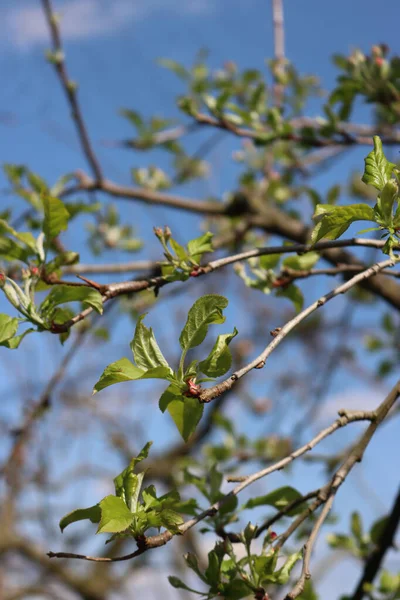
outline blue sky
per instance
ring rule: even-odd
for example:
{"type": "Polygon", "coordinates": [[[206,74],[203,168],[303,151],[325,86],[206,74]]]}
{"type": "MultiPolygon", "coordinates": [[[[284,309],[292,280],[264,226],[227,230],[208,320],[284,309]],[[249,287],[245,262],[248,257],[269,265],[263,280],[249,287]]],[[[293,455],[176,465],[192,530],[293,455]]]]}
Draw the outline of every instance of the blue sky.
{"type": "MultiPolygon", "coordinates": [[[[227,60],[234,60],[241,67],[264,68],[264,60],[274,52],[270,1],[266,0],[65,0],[54,0],[55,9],[62,15],[61,28],[65,45],[70,76],[80,84],[79,96],[91,136],[108,177],[127,185],[130,181],[129,168],[148,164],[156,159],[146,154],[135,154],[107,147],[103,142],[127,137],[130,133],[126,123],[117,113],[120,107],[134,108],[148,117],[154,114],[178,117],[174,97],[183,90],[173,75],[157,66],[156,58],[169,57],[189,65],[200,47],[209,49],[209,64],[215,69],[227,60]]],[[[49,46],[48,35],[39,0],[2,0],[0,8],[0,162],[24,163],[51,182],[66,172],[86,167],[64,100],[53,70],[43,58],[45,49],[49,46]]],[[[385,0],[385,11],[370,0],[323,2],[319,0],[286,0],[285,5],[286,54],[302,73],[316,73],[327,90],[333,85],[336,73],[329,56],[335,52],[347,54],[357,46],[367,53],[373,43],[385,42],[395,51],[398,46],[398,0],[385,0]]],[[[239,145],[228,137],[210,155],[214,167],[209,180],[188,185],[181,192],[195,197],[220,196],[234,184],[237,171],[230,155],[239,145]]],[[[126,221],[135,225],[145,240],[150,239],[152,226],[168,223],[178,231],[177,238],[183,241],[189,238],[197,219],[186,216],[179,221],[173,211],[121,203],[121,213],[126,221]]],[[[387,508],[397,483],[390,481],[389,470],[380,462],[396,441],[396,427],[392,422],[374,442],[376,453],[368,452],[362,472],[366,478],[370,470],[375,473],[377,493],[387,508]]],[[[360,390],[360,384],[347,380],[334,383],[331,406],[368,401],[373,407],[380,399],[385,389],[371,389],[368,383],[360,390]]],[[[28,341],[24,355],[25,365],[33,361],[40,373],[54,367],[53,355],[63,352],[51,342],[47,349],[36,340],[28,341]],[[32,359],[32,351],[40,353],[32,359]]],[[[352,169],[361,169],[365,148],[349,154],[337,164],[332,173],[320,177],[317,182],[319,189],[326,190],[336,180],[347,176],[352,169]]],[[[367,521],[373,520],[376,511],[362,496],[355,476],[342,491],[341,507],[348,513],[355,504],[364,502],[367,521]]],[[[123,356],[127,344],[122,325],[115,336],[111,360],[106,349],[98,349],[104,364],[123,356]]],[[[302,469],[295,480],[304,489],[313,479],[302,469]]],[[[15,359],[4,357],[2,389],[10,385],[4,372],[15,359]]],[[[66,236],[70,246],[83,251],[82,240],[66,236]]],[[[189,139],[188,146],[191,150],[197,149],[202,134],[189,139]]],[[[326,598],[336,597],[332,584],[326,583],[326,598]]],[[[318,101],[310,103],[310,115],[318,115],[318,101]]],[[[312,299],[321,288],[317,284],[307,291],[312,299]]],[[[368,119],[368,110],[360,107],[358,114],[360,119],[368,119]]],[[[156,432],[163,417],[158,415],[151,427],[156,432]]],[[[0,196],[0,208],[9,204],[9,196],[0,196]]],[[[229,325],[234,324],[235,309],[233,304],[229,325]]],[[[294,360],[283,351],[279,359],[294,360]]],[[[0,174],[0,190],[7,186],[0,174]]],[[[343,573],[350,577],[350,564],[343,573]]],[[[322,286],[332,285],[329,280],[324,280],[322,286]]],[[[117,257],[127,260],[127,255],[117,257]]]]}

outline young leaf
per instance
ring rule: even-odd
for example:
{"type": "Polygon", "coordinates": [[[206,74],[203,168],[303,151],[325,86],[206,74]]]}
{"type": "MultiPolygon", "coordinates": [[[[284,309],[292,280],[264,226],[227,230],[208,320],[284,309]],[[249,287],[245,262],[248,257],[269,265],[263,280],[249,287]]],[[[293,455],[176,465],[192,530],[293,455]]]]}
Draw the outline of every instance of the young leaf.
{"type": "Polygon", "coordinates": [[[233,338],[238,334],[238,332],[235,326],[233,333],[219,335],[208,357],[203,361],[199,363],[199,368],[201,372],[210,377],[219,377],[225,374],[230,369],[232,361],[232,357],[228,346],[233,338]]]}
{"type": "Polygon", "coordinates": [[[393,207],[395,202],[398,197],[398,185],[395,180],[389,180],[385,185],[382,190],[378,197],[377,203],[375,209],[378,213],[379,218],[376,219],[379,224],[388,227],[392,226],[393,218],[393,207]]]}
{"type": "Polygon", "coordinates": [[[208,232],[203,235],[199,237],[188,242],[187,246],[189,253],[192,258],[200,258],[204,253],[213,251],[213,247],[211,242],[213,237],[213,233],[208,232]]]}
{"type": "Polygon", "coordinates": [[[25,336],[37,330],[33,329],[32,327],[21,334],[17,336],[13,337],[1,342],[0,346],[6,347],[10,349],[14,349],[18,348],[25,336]]]}
{"type": "Polygon", "coordinates": [[[259,257],[259,264],[261,268],[267,270],[274,269],[279,263],[281,258],[281,254],[272,254],[268,255],[263,255],[259,257]]]}
{"type": "Polygon", "coordinates": [[[130,526],[134,518],[134,516],[121,498],[111,495],[109,495],[102,500],[99,504],[101,511],[101,518],[97,532],[98,533],[116,533],[124,531],[130,526]]]}
{"type": "MultiPolygon", "coordinates": [[[[264,505],[274,506],[277,510],[281,510],[285,508],[295,500],[301,499],[302,495],[294,488],[289,486],[285,486],[275,490],[272,492],[266,495],[249,499],[242,508],[248,509],[264,505]]],[[[303,510],[305,507],[300,505],[286,513],[290,516],[297,514],[303,510]]]]}
{"type": "Polygon", "coordinates": [[[279,570],[274,573],[274,579],[276,583],[280,585],[284,585],[288,582],[290,574],[293,568],[297,562],[301,559],[302,555],[302,551],[300,551],[291,555],[290,555],[285,563],[279,570]]]}
{"type": "Polygon", "coordinates": [[[102,295],[96,290],[89,287],[73,287],[66,285],[56,285],[51,290],[48,296],[42,304],[41,309],[44,311],[50,310],[55,306],[69,302],[76,301],[82,302],[84,305],[89,306],[94,309],[97,313],[102,314],[103,308],[102,295]]]}
{"type": "Polygon", "coordinates": [[[296,270],[306,270],[310,269],[319,261],[320,255],[316,252],[311,251],[298,256],[294,255],[288,257],[284,259],[282,264],[284,268],[285,267],[296,270]]]}
{"type": "Polygon", "coordinates": [[[0,314],[0,343],[6,342],[11,338],[13,338],[18,328],[18,318],[12,318],[5,314],[0,314]]]}
{"type": "Polygon", "coordinates": [[[67,229],[69,217],[69,213],[62,201],[55,197],[44,194],[42,196],[42,200],[44,211],[43,231],[48,241],[52,240],[60,234],[60,232],[67,229]]]}
{"type": "Polygon", "coordinates": [[[93,523],[98,523],[101,518],[101,513],[100,506],[97,504],[91,507],[83,509],[77,509],[69,513],[62,518],[59,523],[59,526],[62,532],[69,524],[83,520],[89,520],[93,523]]]}
{"type": "Polygon", "coordinates": [[[98,382],[94,385],[93,394],[107,387],[116,383],[141,379],[155,378],[166,379],[170,373],[170,370],[164,367],[159,367],[145,371],[139,368],[126,358],[124,357],[106,367],[98,382]]]}
{"type": "Polygon", "coordinates": [[[230,600],[240,600],[243,598],[247,598],[251,596],[253,590],[249,587],[245,581],[238,579],[234,579],[236,580],[231,581],[223,586],[222,595],[230,600]]]}
{"type": "Polygon", "coordinates": [[[186,442],[195,429],[202,416],[204,408],[204,404],[199,403],[198,398],[188,397],[173,398],[168,404],[167,408],[177,427],[179,432],[184,440],[186,442]]]}
{"type": "Polygon", "coordinates": [[[298,286],[294,284],[289,285],[280,289],[276,293],[276,297],[285,297],[292,301],[296,311],[299,312],[302,310],[304,302],[304,298],[301,290],[298,286]]]}
{"type": "Polygon", "coordinates": [[[181,533],[178,527],[183,524],[184,520],[178,513],[173,510],[169,509],[164,509],[160,514],[161,523],[165,528],[173,533],[177,534],[181,533]]]}
{"type": "Polygon", "coordinates": [[[354,221],[363,220],[375,222],[375,214],[372,208],[365,204],[356,204],[345,206],[317,205],[314,218],[318,221],[313,230],[311,236],[311,243],[314,244],[323,238],[328,239],[336,239],[342,235],[354,221]]]}
{"type": "Polygon", "coordinates": [[[183,589],[190,592],[198,594],[203,596],[204,594],[189,587],[181,580],[177,577],[173,576],[169,576],[168,578],[169,582],[174,588],[179,589],[183,589]]]}
{"type": "Polygon", "coordinates": [[[187,321],[182,331],[179,339],[182,349],[186,351],[201,344],[204,340],[207,334],[209,324],[222,324],[225,320],[222,311],[228,305],[228,301],[225,297],[218,295],[211,294],[203,296],[196,301],[189,311],[187,321]]]}
{"type": "Polygon", "coordinates": [[[358,512],[353,512],[351,516],[351,531],[353,535],[359,542],[362,541],[363,534],[362,523],[360,515],[358,512]]]}
{"type": "Polygon", "coordinates": [[[165,367],[170,370],[169,366],[160,349],[156,341],[155,337],[151,328],[149,329],[143,324],[144,314],[137,321],[134,337],[131,343],[131,347],[136,364],[141,369],[146,370],[158,367],[165,367]]]}
{"type": "Polygon", "coordinates": [[[364,173],[361,180],[368,185],[371,185],[380,191],[382,190],[391,177],[393,169],[397,166],[395,164],[388,161],[384,154],[381,139],[377,136],[373,137],[374,148],[365,159],[365,164],[364,173]]]}
{"type": "Polygon", "coordinates": [[[160,398],[159,402],[159,406],[160,410],[164,413],[168,406],[171,401],[180,399],[182,397],[182,393],[174,385],[170,385],[163,393],[160,398]]]}
{"type": "Polygon", "coordinates": [[[374,544],[379,545],[383,533],[388,523],[388,518],[389,517],[385,516],[380,518],[372,524],[372,526],[370,530],[370,534],[371,540],[374,544]]]}

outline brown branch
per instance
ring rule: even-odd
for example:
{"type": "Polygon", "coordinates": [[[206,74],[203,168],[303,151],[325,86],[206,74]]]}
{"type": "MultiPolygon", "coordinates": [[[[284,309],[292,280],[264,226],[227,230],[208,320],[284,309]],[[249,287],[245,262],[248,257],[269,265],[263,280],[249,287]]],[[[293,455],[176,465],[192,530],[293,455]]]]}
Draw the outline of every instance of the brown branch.
{"type": "Polygon", "coordinates": [[[89,264],[81,263],[74,265],[63,267],[63,274],[73,275],[82,274],[115,274],[142,271],[150,271],[159,267],[159,262],[148,260],[139,260],[124,263],[102,264],[89,264]]]}
{"type": "MultiPolygon", "coordinates": [[[[303,253],[312,250],[323,250],[329,248],[334,248],[350,246],[362,246],[379,248],[383,246],[384,242],[380,240],[372,240],[357,238],[343,240],[336,240],[323,242],[319,242],[313,246],[309,244],[294,244],[290,246],[278,246],[274,247],[260,248],[215,260],[200,268],[196,273],[196,277],[205,275],[225,266],[251,258],[265,255],[291,253],[303,253]]],[[[137,293],[146,289],[153,289],[157,290],[169,283],[164,277],[160,276],[141,280],[128,281],[102,285],[92,282],[91,286],[97,288],[102,295],[102,300],[103,304],[120,295],[137,293]]],[[[64,323],[58,324],[54,324],[50,332],[57,334],[67,331],[74,325],[83,320],[93,312],[93,308],[88,307],[72,318],[64,323]]],[[[372,276],[376,273],[371,273],[368,277],[372,276]]],[[[69,284],[68,282],[62,281],[61,283],[69,284]]]]}
{"type": "Polygon", "coordinates": [[[125,200],[137,200],[147,204],[164,206],[176,209],[184,210],[205,215],[224,215],[226,206],[221,202],[215,201],[203,201],[165,193],[138,187],[120,185],[112,181],[105,179],[98,181],[91,178],[81,170],[75,173],[78,183],[76,186],[66,189],[60,196],[65,197],[80,191],[101,191],[113,197],[125,200]]]}
{"type": "Polygon", "coordinates": [[[379,539],[375,550],[370,555],[365,563],[364,568],[359,581],[353,594],[349,596],[350,600],[361,600],[366,594],[365,588],[367,584],[371,584],[374,580],[381,566],[387,551],[391,549],[394,543],[394,539],[400,520],[400,489],[399,489],[391,511],[388,516],[387,521],[379,539]]]}
{"type": "MultiPolygon", "coordinates": [[[[272,129],[259,130],[261,129],[254,130],[237,126],[229,121],[227,117],[218,118],[204,113],[197,113],[194,118],[198,124],[205,126],[210,126],[227,131],[238,137],[253,139],[258,141],[262,141],[265,145],[270,145],[280,141],[287,141],[312,148],[322,148],[343,146],[344,147],[350,147],[358,145],[373,146],[373,134],[369,135],[350,135],[344,128],[339,130],[335,133],[342,137],[332,139],[312,137],[307,137],[299,133],[292,132],[286,133],[274,133],[272,129]]],[[[382,135],[382,143],[386,145],[398,145],[400,142],[400,132],[395,131],[391,136],[382,135]]]]}
{"type": "Polygon", "coordinates": [[[91,144],[87,130],[77,98],[76,87],[76,83],[69,79],[65,61],[59,27],[58,18],[54,12],[52,5],[52,0],[42,0],[43,8],[49,29],[52,43],[54,66],[57,73],[63,90],[71,110],[71,114],[75,124],[82,149],[85,155],[89,165],[97,182],[101,181],[103,177],[101,168],[91,144]]]}
{"type": "MultiPolygon", "coordinates": [[[[339,412],[339,418],[331,425],[323,430],[309,442],[285,458],[270,466],[241,479],[240,483],[220,500],[195,517],[185,522],[180,528],[180,534],[182,535],[207,517],[214,516],[224,504],[256,481],[272,473],[282,469],[303,454],[309,451],[325,438],[346,425],[353,422],[376,419],[376,415],[375,411],[349,411],[343,410],[339,412]]],[[[158,535],[143,538],[138,540],[138,549],[134,552],[125,556],[115,557],[97,557],[72,553],[59,552],[55,553],[50,551],[47,555],[51,558],[71,558],[93,562],[116,562],[129,560],[138,556],[150,549],[162,546],[169,542],[174,535],[168,531],[158,535]]]]}
{"type": "MultiPolygon", "coordinates": [[[[279,550],[290,536],[305,519],[320,506],[324,504],[323,511],[314,526],[310,536],[304,546],[303,565],[301,576],[293,589],[286,595],[285,600],[292,600],[301,594],[304,589],[305,583],[311,576],[309,569],[309,564],[312,551],[319,529],[326,518],[332,505],[336,493],[347,477],[356,463],[361,461],[365,451],[377,429],[396,402],[400,394],[400,381],[398,381],[382,403],[374,412],[374,416],[370,424],[355,446],[352,449],[345,460],[333,476],[331,480],[322,490],[315,502],[302,513],[280,538],[276,546],[275,551],[279,550]]],[[[400,499],[397,510],[400,511],[400,499]]],[[[396,515],[396,519],[400,518],[396,515]]]]}
{"type": "MultiPolygon", "coordinates": [[[[298,270],[288,267],[284,267],[281,272],[282,278],[287,278],[289,283],[297,279],[301,279],[310,277],[323,275],[328,276],[335,276],[350,273],[356,273],[360,272],[364,269],[362,265],[341,265],[339,266],[325,269],[321,268],[302,270],[298,270]]],[[[400,271],[387,270],[383,270],[379,272],[382,275],[387,275],[396,278],[400,278],[400,271]]]]}

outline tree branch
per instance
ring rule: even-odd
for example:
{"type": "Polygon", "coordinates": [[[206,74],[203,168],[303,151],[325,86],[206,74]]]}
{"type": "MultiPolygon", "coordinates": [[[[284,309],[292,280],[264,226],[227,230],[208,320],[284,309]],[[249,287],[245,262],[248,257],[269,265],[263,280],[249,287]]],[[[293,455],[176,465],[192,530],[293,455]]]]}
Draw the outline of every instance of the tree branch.
{"type": "MultiPolygon", "coordinates": [[[[305,583],[311,576],[309,570],[309,563],[312,550],[314,544],[319,530],[327,516],[333,503],[334,496],[339,488],[343,483],[356,463],[361,461],[366,449],[377,429],[396,402],[400,394],[400,381],[398,381],[382,403],[374,412],[374,417],[367,429],[356,444],[352,449],[343,463],[335,473],[329,483],[324,488],[314,503],[303,512],[279,539],[275,551],[281,548],[285,542],[303,521],[322,504],[326,505],[314,526],[311,534],[304,547],[303,566],[301,575],[296,585],[292,590],[285,598],[285,600],[292,600],[301,594],[304,589],[305,583]]],[[[395,518],[397,523],[399,519],[398,510],[400,513],[400,498],[398,507],[397,507],[395,518]]]]}
{"type": "Polygon", "coordinates": [[[98,183],[103,179],[101,168],[91,144],[87,130],[77,98],[76,88],[77,84],[69,79],[65,62],[61,38],[59,29],[58,18],[53,10],[52,4],[52,0],[42,0],[42,5],[48,25],[52,42],[54,67],[57,73],[66,98],[70,106],[71,114],[75,124],[82,149],[95,178],[98,183]]]}
{"type": "MultiPolygon", "coordinates": [[[[215,503],[200,514],[184,523],[180,528],[180,533],[183,534],[206,518],[215,515],[219,510],[231,497],[236,495],[256,481],[272,473],[282,469],[303,454],[309,451],[325,438],[341,428],[352,422],[377,419],[375,411],[349,411],[343,410],[339,412],[339,418],[331,425],[323,430],[309,442],[285,458],[270,466],[241,479],[240,483],[220,500],[215,503]]],[[[125,556],[115,557],[97,557],[72,553],[59,552],[55,553],[50,551],[47,555],[51,558],[71,558],[93,562],[117,562],[129,560],[138,556],[150,549],[162,546],[169,542],[174,535],[166,530],[164,533],[138,540],[138,549],[134,552],[125,556]]]]}
{"type": "Polygon", "coordinates": [[[207,403],[233,387],[236,382],[250,371],[254,369],[263,368],[267,359],[284,338],[296,327],[310,315],[329,301],[341,294],[343,294],[356,285],[366,279],[373,276],[383,269],[393,266],[395,261],[388,259],[372,266],[360,273],[354,276],[350,279],[316,301],[289,321],[277,332],[272,341],[264,350],[264,351],[246,366],[236,371],[226,380],[210,388],[204,390],[199,397],[200,402],[207,403]]]}
{"type": "Polygon", "coordinates": [[[395,536],[400,520],[400,489],[399,489],[391,511],[388,516],[386,524],[378,541],[376,549],[372,552],[365,563],[360,579],[352,596],[348,596],[352,600],[361,600],[366,595],[365,586],[373,582],[381,566],[387,552],[393,545],[395,536]]]}

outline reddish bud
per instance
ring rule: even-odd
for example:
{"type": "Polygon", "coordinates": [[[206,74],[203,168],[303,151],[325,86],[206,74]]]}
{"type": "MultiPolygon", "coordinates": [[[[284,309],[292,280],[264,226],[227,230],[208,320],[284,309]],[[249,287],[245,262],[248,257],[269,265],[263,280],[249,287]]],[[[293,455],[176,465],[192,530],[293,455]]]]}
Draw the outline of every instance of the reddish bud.
{"type": "Polygon", "coordinates": [[[200,267],[196,265],[192,268],[192,272],[191,270],[190,275],[192,277],[196,277],[200,275],[201,274],[200,267]]]}
{"type": "Polygon", "coordinates": [[[384,59],[382,57],[378,57],[376,58],[375,59],[375,64],[380,67],[384,64],[384,59]]]}
{"type": "Polygon", "coordinates": [[[35,266],[31,266],[30,269],[31,274],[34,276],[40,275],[39,274],[39,268],[35,266]]]}
{"type": "Polygon", "coordinates": [[[163,231],[161,227],[154,227],[153,230],[157,238],[162,239],[163,235],[163,231]]]}
{"type": "Polygon", "coordinates": [[[201,392],[201,386],[196,384],[194,379],[187,379],[186,383],[188,387],[187,391],[185,392],[185,396],[190,397],[199,397],[201,392]]]}
{"type": "Polygon", "coordinates": [[[271,532],[270,532],[269,536],[271,541],[275,540],[277,537],[277,533],[273,531],[271,532]]]}

